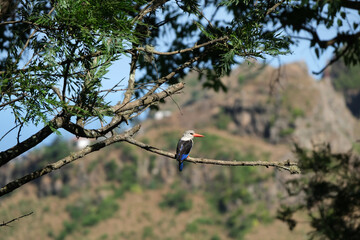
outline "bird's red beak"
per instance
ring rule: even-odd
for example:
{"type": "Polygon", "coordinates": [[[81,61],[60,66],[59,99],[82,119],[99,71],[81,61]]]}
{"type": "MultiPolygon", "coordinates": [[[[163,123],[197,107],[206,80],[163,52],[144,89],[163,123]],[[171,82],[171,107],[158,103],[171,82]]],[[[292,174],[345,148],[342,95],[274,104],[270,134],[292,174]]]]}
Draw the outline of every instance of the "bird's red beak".
{"type": "Polygon", "coordinates": [[[196,137],[204,137],[204,136],[200,134],[194,133],[193,136],[196,137]]]}

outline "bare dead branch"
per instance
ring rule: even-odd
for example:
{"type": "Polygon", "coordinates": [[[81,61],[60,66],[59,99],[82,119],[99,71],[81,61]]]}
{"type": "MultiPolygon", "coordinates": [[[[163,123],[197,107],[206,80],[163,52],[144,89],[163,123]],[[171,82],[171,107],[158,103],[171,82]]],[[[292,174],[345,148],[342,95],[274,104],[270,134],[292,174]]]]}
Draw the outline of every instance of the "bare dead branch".
{"type": "Polygon", "coordinates": [[[129,137],[133,136],[137,132],[138,132],[141,126],[138,125],[122,134],[118,134],[99,142],[92,145],[88,146],[81,150],[77,152],[73,153],[66,157],[54,163],[48,165],[42,168],[11,182],[10,182],[0,189],[0,197],[11,192],[27,183],[36,179],[51,172],[59,169],[62,167],[95,151],[97,151],[105,147],[117,142],[123,141],[129,137]]]}
{"type": "Polygon", "coordinates": [[[13,219],[6,222],[0,223],[0,227],[7,226],[9,227],[9,224],[15,221],[21,220],[20,219],[31,215],[32,214],[34,213],[32,212],[30,212],[28,213],[13,219]]]}
{"type": "MultiPolygon", "coordinates": [[[[188,157],[185,161],[194,163],[209,164],[227,166],[255,166],[274,167],[280,169],[286,170],[293,174],[299,174],[300,170],[295,162],[290,162],[289,160],[282,162],[277,162],[255,161],[241,161],[231,160],[233,161],[218,160],[202,158],[198,158],[188,157]]],[[[176,159],[174,153],[167,152],[159,149],[150,145],[140,142],[131,137],[129,137],[124,140],[147,151],[160,155],[174,159],[176,159]]]]}

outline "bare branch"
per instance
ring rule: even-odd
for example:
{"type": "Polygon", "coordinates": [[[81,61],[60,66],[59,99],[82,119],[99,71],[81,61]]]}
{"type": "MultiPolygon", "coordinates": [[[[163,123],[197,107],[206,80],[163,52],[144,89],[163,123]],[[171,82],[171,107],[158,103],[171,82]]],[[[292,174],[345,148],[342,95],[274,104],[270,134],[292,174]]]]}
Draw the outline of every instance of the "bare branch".
{"type": "Polygon", "coordinates": [[[29,212],[31,213],[28,213],[13,219],[6,222],[0,223],[0,227],[7,226],[9,226],[9,224],[15,221],[20,220],[20,219],[31,215],[32,213],[33,215],[33,212],[29,212]]]}
{"type": "Polygon", "coordinates": [[[93,152],[101,149],[114,143],[118,142],[123,141],[129,137],[133,136],[137,132],[138,132],[141,126],[137,125],[128,131],[122,134],[118,134],[99,142],[87,147],[64,158],[54,163],[48,165],[41,169],[35,171],[23,177],[13,181],[7,184],[0,189],[0,197],[11,192],[27,183],[36,179],[51,172],[59,169],[64,166],[93,152]]]}
{"type": "MultiPolygon", "coordinates": [[[[230,161],[199,158],[195,158],[189,157],[185,161],[191,162],[193,163],[210,164],[226,166],[255,166],[274,167],[280,169],[286,170],[293,174],[299,174],[300,170],[297,163],[288,161],[280,162],[253,161],[238,161],[234,160],[230,161]]],[[[140,142],[131,137],[129,137],[124,140],[147,151],[161,155],[169,158],[176,159],[174,153],[167,152],[159,149],[150,145],[140,142]]]]}

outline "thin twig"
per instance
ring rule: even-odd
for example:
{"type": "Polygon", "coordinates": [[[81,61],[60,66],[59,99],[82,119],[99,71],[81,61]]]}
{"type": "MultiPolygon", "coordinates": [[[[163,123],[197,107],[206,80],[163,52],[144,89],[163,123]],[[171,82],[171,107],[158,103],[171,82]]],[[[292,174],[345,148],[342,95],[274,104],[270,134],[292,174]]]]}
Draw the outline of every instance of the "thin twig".
{"type": "Polygon", "coordinates": [[[4,134],[0,139],[1,142],[3,138],[12,131],[20,125],[21,124],[18,124],[16,125],[4,134]]]}
{"type": "Polygon", "coordinates": [[[15,102],[18,101],[19,101],[26,97],[28,95],[25,93],[23,93],[22,96],[19,97],[15,99],[5,103],[1,104],[0,103],[0,108],[15,102]]]}
{"type": "Polygon", "coordinates": [[[21,130],[24,124],[24,122],[21,122],[20,125],[17,136],[17,144],[21,143],[20,142],[21,130]]]}
{"type": "Polygon", "coordinates": [[[316,72],[317,71],[312,71],[313,74],[318,75],[324,72],[327,67],[328,67],[339,60],[342,57],[346,54],[350,47],[350,45],[346,45],[345,49],[344,49],[339,53],[341,54],[336,55],[331,59],[332,60],[328,62],[321,70],[316,72]]]}
{"type": "Polygon", "coordinates": [[[267,10],[266,15],[268,15],[272,12],[275,11],[276,8],[282,4],[285,0],[283,0],[277,3],[272,7],[267,10]]]}
{"type": "Polygon", "coordinates": [[[132,21],[132,23],[134,23],[138,21],[141,21],[145,16],[146,15],[151,12],[155,11],[161,5],[165,4],[165,3],[170,0],[159,0],[155,1],[153,0],[142,10],[141,11],[132,21]]]}
{"type": "MultiPolygon", "coordinates": [[[[183,115],[183,113],[179,105],[171,95],[169,95],[170,98],[177,107],[181,115],[183,115]]],[[[161,87],[158,88],[162,89],[160,90],[167,91],[161,87]]]]}
{"type": "MultiPolygon", "coordinates": [[[[18,58],[16,62],[17,64],[20,59],[23,53],[28,46],[30,42],[30,41],[34,36],[36,34],[37,30],[34,30],[27,40],[23,48],[19,54],[18,58]]],[[[55,10],[55,6],[49,11],[48,15],[49,15],[55,10]]]]}
{"type": "MultiPolygon", "coordinates": [[[[205,56],[205,54],[201,54],[201,55],[195,57],[189,60],[182,65],[177,68],[167,75],[161,78],[156,81],[157,82],[155,86],[151,87],[153,88],[147,92],[144,96],[145,97],[147,97],[155,92],[161,85],[169,80],[174,77],[177,73],[186,68],[192,66],[190,65],[196,62],[200,59],[205,56]]],[[[117,107],[119,108],[123,107],[121,106],[117,107]]]]}
{"type": "Polygon", "coordinates": [[[6,226],[9,227],[9,224],[15,221],[20,220],[20,219],[31,215],[32,214],[34,213],[32,212],[30,212],[28,213],[18,217],[6,222],[0,223],[0,227],[6,226]]]}
{"type": "Polygon", "coordinates": [[[128,82],[128,86],[126,91],[124,95],[124,100],[123,98],[122,104],[124,104],[129,103],[132,95],[133,95],[134,91],[135,79],[136,69],[137,69],[136,65],[138,58],[139,55],[138,52],[134,52],[132,55],[130,67],[130,72],[128,82]]]}

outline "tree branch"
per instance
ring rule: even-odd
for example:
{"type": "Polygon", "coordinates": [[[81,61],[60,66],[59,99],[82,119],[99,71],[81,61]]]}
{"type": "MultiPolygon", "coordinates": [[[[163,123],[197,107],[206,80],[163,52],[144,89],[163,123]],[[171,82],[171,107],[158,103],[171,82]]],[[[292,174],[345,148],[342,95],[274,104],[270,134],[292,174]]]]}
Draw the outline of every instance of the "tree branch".
{"type": "Polygon", "coordinates": [[[1,104],[0,103],[0,108],[13,103],[17,101],[19,101],[26,97],[28,95],[25,93],[23,93],[22,96],[19,97],[15,99],[5,103],[1,104]]]}
{"type": "Polygon", "coordinates": [[[142,111],[142,109],[147,107],[169,96],[174,94],[184,88],[185,83],[179,83],[169,87],[168,89],[158,93],[153,94],[149,96],[140,98],[141,99],[136,100],[125,105],[121,108],[114,106],[112,110],[116,114],[113,118],[110,123],[103,127],[98,129],[86,129],[79,125],[73,123],[69,121],[62,126],[64,129],[73,134],[80,137],[91,138],[97,138],[103,136],[118,126],[121,122],[126,121],[125,115],[130,115],[136,112],[142,111]]]}
{"type": "Polygon", "coordinates": [[[158,55],[173,55],[181,53],[183,53],[195,50],[196,49],[219,42],[228,40],[230,38],[227,36],[226,36],[206,42],[199,45],[196,45],[192,47],[169,52],[160,52],[155,50],[151,51],[150,51],[146,48],[140,47],[136,48],[137,50],[158,55]]]}
{"type": "Polygon", "coordinates": [[[118,134],[99,142],[87,147],[64,158],[54,163],[48,165],[41,169],[35,171],[31,173],[9,183],[0,189],[0,197],[4,195],[9,193],[25,184],[38,178],[51,172],[59,169],[64,166],[93,152],[101,149],[107,146],[117,142],[123,141],[129,137],[133,136],[137,132],[138,132],[141,126],[138,125],[122,134],[118,134]]]}
{"type": "MultiPolygon", "coordinates": [[[[30,43],[30,41],[34,36],[36,34],[37,30],[34,30],[27,40],[23,48],[19,54],[18,59],[17,57],[16,63],[18,63],[23,53],[30,43]]],[[[55,5],[49,12],[47,15],[51,15],[51,14],[55,9],[55,5]]]]}
{"type": "Polygon", "coordinates": [[[169,80],[173,77],[179,72],[184,69],[191,66],[194,62],[196,62],[204,56],[205,55],[199,55],[189,60],[164,77],[161,78],[157,80],[155,86],[152,87],[144,96],[144,97],[148,97],[149,95],[154,93],[161,85],[169,80]]]}
{"type": "Polygon", "coordinates": [[[273,6],[267,10],[266,15],[268,15],[274,11],[275,11],[276,8],[282,4],[285,0],[283,0],[277,3],[273,6]]]}
{"type": "Polygon", "coordinates": [[[5,151],[0,152],[0,167],[4,165],[11,160],[37,145],[50,135],[54,132],[53,131],[50,126],[51,124],[52,128],[56,129],[61,127],[64,122],[64,117],[62,117],[58,116],[49,122],[49,124],[27,139],[11,148],[5,151]]]}
{"type": "MultiPolygon", "coordinates": [[[[298,174],[302,172],[298,167],[296,162],[290,162],[289,160],[282,162],[277,162],[255,161],[241,161],[231,160],[233,161],[218,160],[202,158],[198,158],[188,157],[185,161],[191,162],[193,163],[210,164],[226,166],[256,166],[273,167],[284,170],[288,171],[292,174],[298,174]]],[[[124,140],[147,151],[160,155],[174,159],[176,159],[174,153],[167,152],[159,149],[150,145],[140,142],[131,137],[129,137],[124,140]]]]}
{"type": "Polygon", "coordinates": [[[185,84],[186,83],[181,82],[179,83],[171,86],[167,89],[163,91],[158,93],[154,93],[150,95],[147,95],[147,94],[139,99],[122,106],[115,106],[113,107],[113,111],[117,113],[128,111],[135,108],[148,105],[156,101],[156,102],[161,100],[179,91],[184,88],[185,84]]]}
{"type": "Polygon", "coordinates": [[[156,10],[160,5],[165,4],[165,3],[170,0],[153,0],[142,10],[140,12],[133,20],[133,24],[134,23],[137,21],[139,21],[144,18],[145,15],[156,10]]]}
{"type": "Polygon", "coordinates": [[[134,92],[135,78],[136,70],[136,66],[138,58],[138,52],[135,51],[132,55],[130,66],[130,72],[129,76],[128,85],[127,89],[124,95],[124,98],[122,102],[123,104],[126,103],[130,102],[132,96],[134,92]]]}
{"type": "Polygon", "coordinates": [[[342,0],[340,4],[345,8],[353,9],[356,10],[360,10],[360,2],[358,1],[342,0]]]}
{"type": "Polygon", "coordinates": [[[340,53],[334,56],[321,70],[317,71],[312,71],[313,74],[317,75],[323,73],[327,67],[328,67],[339,60],[342,57],[346,54],[349,49],[349,45],[347,45],[344,49],[340,51],[340,53]]]}

